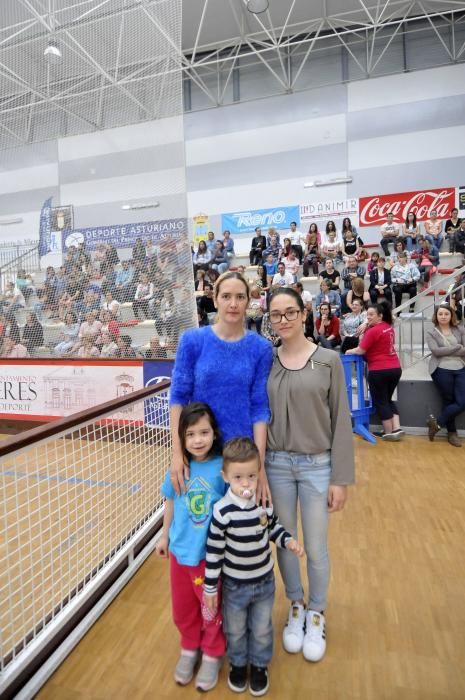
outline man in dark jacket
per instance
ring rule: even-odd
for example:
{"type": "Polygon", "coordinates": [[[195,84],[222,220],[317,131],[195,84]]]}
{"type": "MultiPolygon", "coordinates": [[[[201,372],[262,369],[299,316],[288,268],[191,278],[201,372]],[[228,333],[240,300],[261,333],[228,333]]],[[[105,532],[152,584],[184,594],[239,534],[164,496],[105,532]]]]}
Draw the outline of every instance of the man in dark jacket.
{"type": "Polygon", "coordinates": [[[261,233],[261,229],[258,225],[255,229],[255,236],[252,240],[251,249],[249,253],[249,259],[251,265],[256,265],[260,264],[262,260],[262,256],[263,252],[266,247],[266,237],[261,233]]]}
{"type": "Polygon", "coordinates": [[[376,303],[385,299],[392,305],[391,275],[390,271],[384,268],[386,258],[380,256],[375,267],[374,267],[370,273],[370,279],[369,292],[372,303],[376,303]]]}

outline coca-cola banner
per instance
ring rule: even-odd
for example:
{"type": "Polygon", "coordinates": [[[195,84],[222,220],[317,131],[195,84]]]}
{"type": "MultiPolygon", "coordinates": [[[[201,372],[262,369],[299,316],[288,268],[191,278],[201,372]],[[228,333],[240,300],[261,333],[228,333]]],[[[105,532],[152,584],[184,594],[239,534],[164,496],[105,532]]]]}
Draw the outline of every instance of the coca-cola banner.
{"type": "Polygon", "coordinates": [[[418,221],[424,221],[428,219],[430,210],[436,209],[439,219],[444,219],[449,217],[450,210],[455,207],[456,191],[455,187],[445,187],[440,189],[429,189],[418,191],[362,197],[359,200],[359,225],[365,227],[380,225],[385,222],[387,213],[392,212],[394,216],[394,221],[403,224],[409,211],[415,212],[418,221]]]}

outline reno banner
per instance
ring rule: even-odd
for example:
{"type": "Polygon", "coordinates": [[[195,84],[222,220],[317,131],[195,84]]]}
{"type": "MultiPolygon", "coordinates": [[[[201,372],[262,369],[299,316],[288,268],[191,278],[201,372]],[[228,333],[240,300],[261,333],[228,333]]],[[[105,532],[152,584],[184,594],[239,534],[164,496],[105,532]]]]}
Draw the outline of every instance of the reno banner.
{"type": "Polygon", "coordinates": [[[359,226],[373,226],[380,225],[385,222],[387,213],[392,211],[394,215],[394,221],[403,224],[409,211],[415,212],[418,221],[424,221],[428,219],[430,210],[437,209],[438,219],[445,219],[449,217],[451,208],[455,207],[456,192],[455,187],[445,187],[440,189],[428,189],[417,191],[363,197],[359,199],[359,226]]]}
{"type": "Polygon", "coordinates": [[[249,235],[254,233],[256,226],[262,227],[264,234],[269,227],[273,227],[277,229],[289,229],[291,221],[295,221],[299,227],[300,221],[299,206],[279,207],[261,210],[244,210],[239,212],[222,214],[221,220],[222,230],[228,229],[232,235],[245,234],[249,235]]]}
{"type": "Polygon", "coordinates": [[[77,247],[80,243],[85,243],[86,251],[96,250],[101,243],[111,243],[117,248],[132,248],[139,237],[144,243],[150,240],[156,245],[168,241],[177,241],[187,236],[187,219],[183,218],[165,220],[127,224],[115,224],[104,226],[63,231],[62,236],[63,253],[71,246],[77,247]]]}

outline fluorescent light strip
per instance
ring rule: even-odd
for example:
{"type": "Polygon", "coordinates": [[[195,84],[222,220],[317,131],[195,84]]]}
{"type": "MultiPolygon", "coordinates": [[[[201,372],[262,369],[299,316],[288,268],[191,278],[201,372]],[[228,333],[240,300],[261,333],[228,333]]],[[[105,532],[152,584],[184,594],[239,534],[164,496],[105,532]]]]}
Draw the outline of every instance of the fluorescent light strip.
{"type": "Polygon", "coordinates": [[[304,188],[319,187],[340,184],[351,183],[354,179],[350,176],[345,177],[341,177],[325,180],[321,180],[309,181],[303,184],[304,188]]]}
{"type": "Polygon", "coordinates": [[[154,202],[150,203],[123,204],[121,207],[122,210],[136,210],[145,209],[156,208],[160,206],[160,202],[154,202]]]}
{"type": "Polygon", "coordinates": [[[23,222],[23,218],[21,217],[16,217],[18,218],[4,219],[0,219],[0,225],[3,226],[18,224],[23,222]]]}

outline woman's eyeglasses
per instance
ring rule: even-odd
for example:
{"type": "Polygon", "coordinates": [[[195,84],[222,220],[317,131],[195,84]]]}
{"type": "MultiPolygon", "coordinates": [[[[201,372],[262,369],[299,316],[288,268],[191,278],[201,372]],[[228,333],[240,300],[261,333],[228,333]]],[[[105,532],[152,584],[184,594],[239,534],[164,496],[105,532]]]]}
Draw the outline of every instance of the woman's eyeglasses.
{"type": "Polygon", "coordinates": [[[294,308],[286,310],[283,314],[277,311],[270,312],[269,316],[271,324],[276,324],[280,323],[283,317],[288,321],[296,320],[301,310],[294,308]]]}

